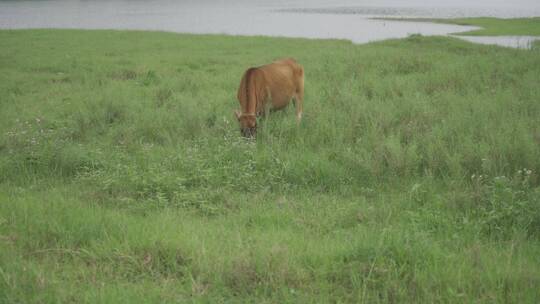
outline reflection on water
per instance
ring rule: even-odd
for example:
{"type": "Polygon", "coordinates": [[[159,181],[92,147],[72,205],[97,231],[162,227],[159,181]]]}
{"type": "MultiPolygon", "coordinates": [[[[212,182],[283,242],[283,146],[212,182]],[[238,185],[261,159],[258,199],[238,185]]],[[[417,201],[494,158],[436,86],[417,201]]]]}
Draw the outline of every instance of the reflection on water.
{"type": "Polygon", "coordinates": [[[372,16],[413,17],[492,16],[507,17],[516,17],[540,15],[540,0],[514,0],[511,5],[502,0],[478,0],[474,1],[456,0],[452,1],[453,7],[448,7],[445,0],[336,0],[332,1],[314,0],[184,0],[150,0],[146,1],[122,0],[0,0],[0,28],[63,28],[159,30],[176,32],[245,35],[258,35],[315,38],[326,38],[347,39],[357,43],[393,38],[402,38],[411,34],[434,35],[445,35],[474,28],[454,25],[375,20],[370,20],[372,16]]]}

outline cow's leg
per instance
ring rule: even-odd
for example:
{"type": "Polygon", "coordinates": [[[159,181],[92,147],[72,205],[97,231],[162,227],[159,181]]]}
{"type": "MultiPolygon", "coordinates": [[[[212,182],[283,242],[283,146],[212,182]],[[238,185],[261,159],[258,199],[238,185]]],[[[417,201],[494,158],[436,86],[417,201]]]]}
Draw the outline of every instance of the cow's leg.
{"type": "Polygon", "coordinates": [[[304,84],[303,77],[298,85],[298,88],[296,93],[295,100],[296,115],[297,123],[299,124],[302,118],[303,107],[304,89],[304,84]]]}
{"type": "Polygon", "coordinates": [[[266,92],[264,96],[261,101],[260,109],[261,109],[260,115],[264,117],[268,117],[268,115],[272,110],[272,97],[271,92],[269,87],[267,87],[266,90],[266,92]]]}

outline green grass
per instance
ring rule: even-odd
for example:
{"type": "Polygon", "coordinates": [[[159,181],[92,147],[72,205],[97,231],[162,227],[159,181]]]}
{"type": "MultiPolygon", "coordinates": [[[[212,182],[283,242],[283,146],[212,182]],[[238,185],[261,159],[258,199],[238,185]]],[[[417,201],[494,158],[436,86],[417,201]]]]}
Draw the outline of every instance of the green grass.
{"type": "Polygon", "coordinates": [[[419,18],[381,18],[387,20],[412,21],[423,22],[429,22],[460,25],[481,27],[481,29],[456,33],[457,35],[480,36],[540,36],[540,17],[522,18],[510,18],[506,19],[490,17],[477,17],[473,18],[453,18],[449,19],[419,18]]]}
{"type": "Polygon", "coordinates": [[[450,19],[450,22],[459,25],[469,25],[482,27],[482,29],[465,32],[459,35],[487,36],[516,35],[521,35],[540,36],[540,17],[526,18],[520,18],[506,19],[483,17],[485,18],[466,18],[450,19]]]}
{"type": "Polygon", "coordinates": [[[450,38],[418,36],[358,46],[345,41],[186,35],[152,32],[53,30],[0,31],[0,303],[59,303],[206,302],[303,303],[539,303],[540,290],[540,52],[476,45],[450,38]],[[245,68],[287,56],[295,57],[306,69],[305,117],[297,128],[293,109],[275,113],[261,123],[256,142],[242,139],[232,111],[238,108],[235,91],[245,68]]]}

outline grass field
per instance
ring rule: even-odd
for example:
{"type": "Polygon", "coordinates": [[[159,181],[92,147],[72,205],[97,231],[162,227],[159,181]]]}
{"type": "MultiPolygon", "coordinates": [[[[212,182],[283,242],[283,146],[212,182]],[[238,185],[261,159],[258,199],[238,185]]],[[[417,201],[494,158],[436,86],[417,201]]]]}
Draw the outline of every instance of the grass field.
{"type": "Polygon", "coordinates": [[[225,303],[540,303],[540,49],[520,50],[477,45],[450,38],[413,36],[409,38],[357,46],[345,41],[192,35],[152,32],[53,30],[0,31],[0,303],[177,303],[194,302],[225,303]],[[261,121],[257,141],[242,140],[233,112],[237,107],[236,90],[244,69],[286,56],[293,56],[306,68],[305,118],[297,128],[292,108],[261,121]]]}
{"type": "Polygon", "coordinates": [[[379,18],[385,20],[416,21],[438,23],[463,25],[480,27],[482,29],[456,33],[457,35],[478,36],[540,36],[540,17],[522,18],[510,18],[506,19],[489,17],[477,17],[473,18],[454,18],[444,19],[422,18],[379,18]]]}

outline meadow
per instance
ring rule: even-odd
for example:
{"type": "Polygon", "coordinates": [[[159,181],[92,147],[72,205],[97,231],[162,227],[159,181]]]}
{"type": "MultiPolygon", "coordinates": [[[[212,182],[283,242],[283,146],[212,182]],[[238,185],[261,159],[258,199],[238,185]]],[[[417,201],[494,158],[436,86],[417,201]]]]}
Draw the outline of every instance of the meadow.
{"type": "Polygon", "coordinates": [[[472,44],[455,38],[415,36],[358,46],[346,41],[174,34],[159,32],[59,30],[1,30],[0,35],[0,303],[438,303],[539,303],[540,295],[540,47],[522,50],[472,44]],[[292,107],[261,120],[256,141],[242,139],[233,112],[238,106],[235,93],[244,69],[283,57],[295,57],[305,68],[304,120],[297,128],[292,107]]]}

